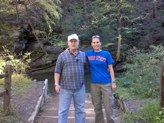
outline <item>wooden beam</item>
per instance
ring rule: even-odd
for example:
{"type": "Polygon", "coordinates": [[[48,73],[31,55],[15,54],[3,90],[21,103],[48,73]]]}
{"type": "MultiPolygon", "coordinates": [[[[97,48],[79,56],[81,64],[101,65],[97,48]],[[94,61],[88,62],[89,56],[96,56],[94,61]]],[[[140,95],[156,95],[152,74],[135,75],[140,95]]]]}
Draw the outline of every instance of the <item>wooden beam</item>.
{"type": "Polygon", "coordinates": [[[161,108],[164,108],[164,66],[161,66],[161,73],[160,82],[161,80],[160,85],[160,104],[161,108]]]}
{"type": "Polygon", "coordinates": [[[4,90],[0,90],[0,97],[2,97],[6,91],[4,90]]]}
{"type": "Polygon", "coordinates": [[[0,78],[5,78],[6,76],[6,74],[0,74],[0,78]]]}

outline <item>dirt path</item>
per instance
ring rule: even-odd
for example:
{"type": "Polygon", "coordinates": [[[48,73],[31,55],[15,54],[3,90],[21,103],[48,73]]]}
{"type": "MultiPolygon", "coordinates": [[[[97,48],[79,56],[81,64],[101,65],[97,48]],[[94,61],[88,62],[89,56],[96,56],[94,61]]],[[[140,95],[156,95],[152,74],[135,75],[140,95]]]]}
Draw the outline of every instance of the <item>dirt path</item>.
{"type": "MultiPolygon", "coordinates": [[[[49,96],[45,104],[40,111],[40,112],[36,118],[35,123],[57,123],[58,117],[58,96],[49,96]]],[[[91,101],[91,97],[90,94],[87,94],[86,99],[86,123],[94,123],[94,117],[95,119],[94,114],[95,116],[93,106],[91,101]]],[[[74,108],[72,102],[71,105],[70,110],[68,118],[68,123],[74,123],[74,108]]],[[[120,120],[119,115],[119,110],[115,109],[114,108],[115,118],[114,116],[115,123],[124,123],[120,120]]]]}
{"type": "MultiPolygon", "coordinates": [[[[16,114],[14,119],[16,120],[17,118],[18,122],[25,123],[29,122],[28,121],[28,119],[31,115],[35,108],[35,106],[37,103],[39,97],[42,93],[42,89],[44,85],[43,81],[39,81],[41,82],[36,82],[31,84],[31,85],[27,87],[22,89],[20,86],[20,90],[15,90],[14,86],[13,88],[12,86],[11,102],[11,106],[12,108],[11,113],[12,111],[15,115],[16,114]],[[19,93],[15,93],[14,95],[14,91],[19,91],[19,93]]],[[[12,119],[8,119],[7,121],[7,117],[4,117],[4,118],[6,122],[4,123],[8,122],[13,123],[12,119]]],[[[0,101],[0,105],[2,108],[3,99],[1,96],[0,101]]],[[[1,121],[0,119],[0,123],[4,122],[3,120],[1,121]]]]}

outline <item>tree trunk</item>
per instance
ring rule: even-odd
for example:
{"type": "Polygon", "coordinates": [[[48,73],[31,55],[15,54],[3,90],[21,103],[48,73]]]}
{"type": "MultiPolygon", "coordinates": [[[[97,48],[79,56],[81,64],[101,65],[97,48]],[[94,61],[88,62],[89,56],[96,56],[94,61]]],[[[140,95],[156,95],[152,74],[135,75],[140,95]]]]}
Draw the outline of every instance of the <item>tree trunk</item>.
{"type": "Polygon", "coordinates": [[[153,18],[156,18],[157,14],[157,0],[153,0],[153,18]]]}
{"type": "Polygon", "coordinates": [[[122,39],[121,30],[121,20],[122,16],[121,18],[120,16],[119,21],[118,34],[118,43],[117,50],[116,61],[119,61],[120,56],[121,52],[121,43],[122,39]]]}
{"type": "Polygon", "coordinates": [[[160,87],[160,96],[161,94],[160,99],[160,104],[161,108],[164,108],[164,66],[161,66],[161,77],[160,82],[161,80],[160,87]]]}
{"type": "Polygon", "coordinates": [[[88,23],[88,19],[87,6],[87,0],[83,0],[83,5],[84,7],[83,11],[84,9],[84,21],[85,19],[84,23],[85,27],[88,23]]]}
{"type": "Polygon", "coordinates": [[[122,21],[121,8],[121,4],[122,0],[121,0],[117,3],[119,4],[119,8],[118,13],[119,11],[118,22],[118,44],[117,49],[116,62],[119,61],[120,56],[121,52],[121,46],[122,36],[121,31],[122,25],[122,21]]]}

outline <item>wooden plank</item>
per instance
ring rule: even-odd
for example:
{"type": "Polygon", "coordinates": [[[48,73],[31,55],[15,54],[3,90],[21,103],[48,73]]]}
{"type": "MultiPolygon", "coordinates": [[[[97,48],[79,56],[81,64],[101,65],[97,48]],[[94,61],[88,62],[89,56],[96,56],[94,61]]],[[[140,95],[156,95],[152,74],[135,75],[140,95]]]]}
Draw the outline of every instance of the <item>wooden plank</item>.
{"type": "Polygon", "coordinates": [[[12,70],[12,66],[10,65],[6,65],[5,69],[5,73],[8,75],[5,77],[5,81],[4,88],[6,91],[4,94],[4,103],[3,108],[5,115],[8,115],[10,110],[10,103],[11,89],[11,82],[12,70]]]}
{"type": "Polygon", "coordinates": [[[160,82],[161,80],[160,85],[160,104],[161,108],[164,108],[164,66],[161,66],[161,75],[160,82]]]}
{"type": "Polygon", "coordinates": [[[0,74],[0,78],[5,78],[6,74],[0,74]]]}
{"type": "Polygon", "coordinates": [[[5,91],[6,90],[0,90],[0,97],[2,97],[4,95],[5,91]]]}
{"type": "Polygon", "coordinates": [[[35,107],[35,109],[31,115],[28,120],[29,123],[34,123],[34,121],[38,113],[40,108],[41,108],[45,101],[47,97],[46,98],[48,91],[48,79],[45,79],[44,84],[42,95],[40,96],[35,107]]]}

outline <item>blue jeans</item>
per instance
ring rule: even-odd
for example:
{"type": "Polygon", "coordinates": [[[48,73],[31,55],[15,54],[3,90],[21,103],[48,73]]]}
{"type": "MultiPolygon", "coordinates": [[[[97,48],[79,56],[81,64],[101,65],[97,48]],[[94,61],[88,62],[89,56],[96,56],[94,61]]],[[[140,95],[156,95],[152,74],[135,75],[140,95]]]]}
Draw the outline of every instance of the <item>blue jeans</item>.
{"type": "Polygon", "coordinates": [[[75,111],[75,123],[85,123],[85,87],[84,85],[78,90],[73,90],[65,89],[61,88],[59,96],[59,102],[58,119],[58,123],[67,123],[69,109],[70,107],[72,97],[73,99],[75,111]]]}

